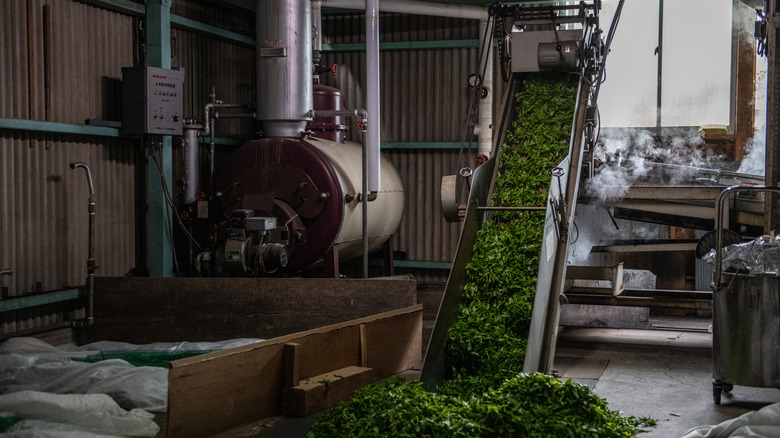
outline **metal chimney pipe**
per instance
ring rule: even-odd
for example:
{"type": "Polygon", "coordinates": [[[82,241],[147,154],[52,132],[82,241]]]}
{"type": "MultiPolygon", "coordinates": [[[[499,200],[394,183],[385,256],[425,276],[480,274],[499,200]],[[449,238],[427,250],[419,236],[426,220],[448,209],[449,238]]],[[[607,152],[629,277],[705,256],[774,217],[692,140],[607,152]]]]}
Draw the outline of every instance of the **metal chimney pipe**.
{"type": "Polygon", "coordinates": [[[257,119],[262,122],[264,132],[267,137],[302,137],[307,123],[312,118],[308,115],[313,106],[311,0],[258,0],[256,4],[257,52],[257,119]]]}
{"type": "Polygon", "coordinates": [[[199,131],[202,126],[191,120],[184,123],[184,131],[186,143],[185,143],[184,178],[185,184],[181,199],[182,203],[187,204],[193,203],[197,200],[196,196],[197,192],[199,177],[199,150],[198,135],[199,131]]]}
{"type": "Polygon", "coordinates": [[[365,5],[366,39],[367,98],[366,107],[368,113],[367,148],[366,156],[368,167],[368,191],[376,193],[380,190],[380,135],[381,121],[380,106],[379,35],[379,0],[366,0],[365,5]]]}

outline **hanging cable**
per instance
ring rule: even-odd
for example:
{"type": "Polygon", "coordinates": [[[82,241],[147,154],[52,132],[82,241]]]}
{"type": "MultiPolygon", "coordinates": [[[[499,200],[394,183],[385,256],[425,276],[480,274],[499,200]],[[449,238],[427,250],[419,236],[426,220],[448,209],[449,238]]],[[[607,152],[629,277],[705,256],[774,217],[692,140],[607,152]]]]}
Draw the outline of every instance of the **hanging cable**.
{"type": "MultiPolygon", "coordinates": [[[[201,252],[202,248],[188,230],[186,226],[183,222],[179,213],[173,201],[171,193],[168,187],[167,183],[161,163],[161,150],[155,148],[155,143],[161,146],[161,142],[152,140],[149,148],[151,158],[157,168],[160,177],[163,196],[166,203],[169,208],[166,211],[166,220],[170,239],[171,247],[175,248],[173,237],[173,222],[171,218],[171,211],[173,211],[174,216],[182,231],[189,241],[201,252]]],[[[179,272],[178,258],[175,249],[173,252],[174,264],[176,272],[179,272]]]]}
{"type": "Polygon", "coordinates": [[[608,31],[599,67],[599,76],[594,93],[594,101],[596,100],[600,91],[600,85],[606,81],[606,59],[611,49],[611,45],[621,16],[622,10],[625,0],[620,0],[617,6],[608,31]]]}

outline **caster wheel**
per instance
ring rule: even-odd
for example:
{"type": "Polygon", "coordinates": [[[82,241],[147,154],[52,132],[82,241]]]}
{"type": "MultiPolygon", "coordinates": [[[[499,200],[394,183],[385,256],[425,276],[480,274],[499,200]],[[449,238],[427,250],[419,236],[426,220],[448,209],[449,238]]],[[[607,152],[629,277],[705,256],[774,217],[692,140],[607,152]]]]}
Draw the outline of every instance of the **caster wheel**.
{"type": "Polygon", "coordinates": [[[721,397],[723,390],[723,384],[721,383],[713,383],[713,398],[714,402],[717,406],[721,404],[721,397]]]}

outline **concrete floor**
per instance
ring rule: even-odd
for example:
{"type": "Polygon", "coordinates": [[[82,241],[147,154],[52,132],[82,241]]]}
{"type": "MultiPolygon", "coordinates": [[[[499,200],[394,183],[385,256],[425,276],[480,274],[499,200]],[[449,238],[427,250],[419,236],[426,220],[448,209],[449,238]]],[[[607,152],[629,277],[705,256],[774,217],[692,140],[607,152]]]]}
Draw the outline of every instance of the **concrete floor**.
{"type": "Polygon", "coordinates": [[[578,328],[564,331],[559,335],[555,365],[561,375],[588,385],[600,396],[606,399],[611,409],[639,417],[650,417],[658,420],[658,425],[649,429],[639,437],[678,437],[693,427],[716,424],[773,403],[780,402],[780,390],[773,388],[753,388],[736,386],[730,394],[723,393],[721,405],[715,405],[713,400],[711,371],[712,363],[711,334],[703,331],[672,330],[587,329],[578,328]]]}

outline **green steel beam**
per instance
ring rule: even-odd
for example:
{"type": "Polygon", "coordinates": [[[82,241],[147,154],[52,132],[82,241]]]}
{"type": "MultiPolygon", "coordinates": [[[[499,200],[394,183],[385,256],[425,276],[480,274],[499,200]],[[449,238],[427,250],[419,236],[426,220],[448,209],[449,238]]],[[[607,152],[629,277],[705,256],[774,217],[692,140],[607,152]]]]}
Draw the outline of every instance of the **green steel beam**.
{"type": "MultiPolygon", "coordinates": [[[[123,137],[119,129],[110,127],[70,124],[51,122],[6,118],[0,118],[0,129],[19,130],[25,131],[58,133],[115,137],[123,137]]],[[[403,149],[460,149],[461,142],[383,142],[381,146],[382,150],[403,149]]],[[[247,139],[223,138],[219,137],[214,139],[216,144],[225,145],[240,145],[249,140],[247,139]]],[[[208,139],[200,138],[200,143],[207,143],[208,139]]]]}
{"type": "MultiPolygon", "coordinates": [[[[173,187],[172,174],[172,137],[163,135],[158,156],[160,162],[156,163],[150,152],[147,164],[148,183],[147,198],[148,207],[147,222],[147,259],[149,275],[153,277],[173,277],[173,248],[171,232],[169,225],[173,214],[165,199],[165,189],[173,187]],[[162,170],[158,173],[158,166],[162,170]]],[[[171,43],[170,34],[171,17],[170,10],[172,0],[146,0],[146,36],[147,50],[146,57],[148,66],[171,69],[171,43]]]]}
{"type": "Polygon", "coordinates": [[[240,43],[252,47],[256,46],[254,38],[249,37],[233,32],[183,17],[175,15],[171,15],[170,18],[172,24],[176,25],[176,27],[203,33],[233,42],[240,43]]]}
{"type": "MultiPolygon", "coordinates": [[[[456,48],[479,48],[479,39],[467,39],[465,40],[450,40],[418,41],[388,42],[380,42],[380,50],[408,50],[431,49],[456,48]]],[[[338,52],[361,51],[365,51],[365,43],[346,43],[344,44],[322,44],[322,52],[338,52]]]]}
{"type": "MultiPolygon", "coordinates": [[[[402,268],[430,269],[449,270],[452,266],[452,262],[438,261],[412,260],[394,260],[393,267],[402,268]]],[[[380,258],[371,258],[368,263],[372,266],[384,266],[384,261],[380,258]]],[[[348,264],[357,266],[360,262],[352,260],[346,263],[348,264]]]]}
{"type": "MultiPolygon", "coordinates": [[[[137,138],[135,136],[126,136],[121,133],[120,129],[102,126],[80,125],[52,122],[7,118],[0,118],[0,129],[36,132],[61,133],[68,134],[113,137],[137,138]]],[[[240,139],[220,137],[214,139],[215,144],[224,145],[240,145],[248,141],[248,139],[240,139]]],[[[208,143],[209,139],[199,138],[200,143],[208,143]]]]}
{"type": "Polygon", "coordinates": [[[458,142],[381,142],[381,149],[385,150],[396,149],[460,149],[462,143],[458,142]]]}
{"type": "Polygon", "coordinates": [[[43,305],[78,299],[82,293],[82,288],[74,288],[50,292],[10,298],[0,300],[0,312],[5,312],[43,305]]]}
{"type": "Polygon", "coordinates": [[[394,267],[406,268],[435,269],[448,270],[452,268],[452,262],[433,261],[411,260],[394,260],[394,267]]]}
{"type": "Polygon", "coordinates": [[[82,3],[97,7],[132,16],[143,16],[145,13],[145,8],[143,4],[136,3],[129,0],[76,0],[82,3]]]}
{"type": "MultiPolygon", "coordinates": [[[[236,146],[241,145],[250,140],[246,139],[222,138],[216,137],[214,139],[214,143],[220,145],[229,145],[236,146]]],[[[206,144],[210,144],[210,139],[202,137],[199,137],[199,143],[206,144]]]]}
{"type": "Polygon", "coordinates": [[[79,125],[51,122],[6,118],[0,118],[0,129],[20,130],[29,131],[45,132],[101,136],[116,137],[120,136],[118,129],[110,127],[83,125],[79,125]]]}
{"type": "Polygon", "coordinates": [[[256,9],[255,1],[251,0],[223,0],[223,2],[234,6],[241,9],[245,10],[254,14],[256,9]]]}

